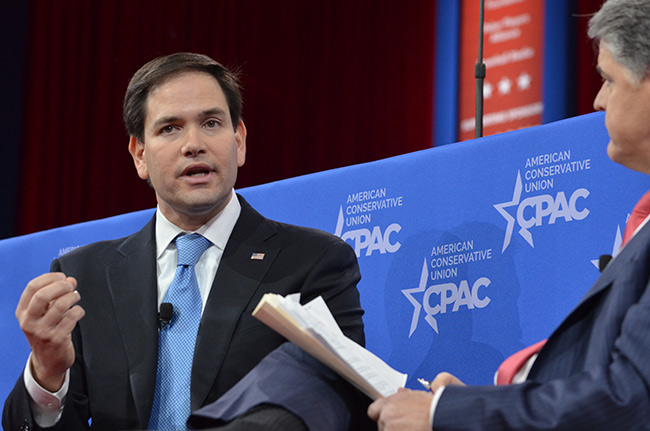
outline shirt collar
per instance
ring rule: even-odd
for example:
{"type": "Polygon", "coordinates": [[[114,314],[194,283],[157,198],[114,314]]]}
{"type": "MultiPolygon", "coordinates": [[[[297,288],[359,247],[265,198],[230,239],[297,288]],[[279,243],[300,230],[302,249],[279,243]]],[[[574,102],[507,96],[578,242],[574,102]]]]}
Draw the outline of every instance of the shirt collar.
{"type": "MultiPolygon", "coordinates": [[[[223,251],[239,216],[241,211],[241,206],[233,190],[229,202],[223,210],[194,232],[199,233],[207,239],[215,246],[223,251]]],[[[164,216],[158,206],[156,214],[156,257],[159,258],[177,236],[182,233],[194,233],[185,231],[172,223],[164,216]]]]}

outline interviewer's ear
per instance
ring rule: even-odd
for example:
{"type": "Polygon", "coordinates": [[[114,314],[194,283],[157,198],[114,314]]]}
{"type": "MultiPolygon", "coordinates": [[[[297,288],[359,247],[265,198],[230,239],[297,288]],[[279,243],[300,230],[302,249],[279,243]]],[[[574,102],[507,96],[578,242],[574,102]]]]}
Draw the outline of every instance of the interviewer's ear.
{"type": "Polygon", "coordinates": [[[131,136],[129,140],[128,148],[131,155],[133,159],[138,175],[141,179],[146,180],[149,178],[148,170],[144,156],[145,152],[145,145],[140,140],[135,137],[131,136]]]}

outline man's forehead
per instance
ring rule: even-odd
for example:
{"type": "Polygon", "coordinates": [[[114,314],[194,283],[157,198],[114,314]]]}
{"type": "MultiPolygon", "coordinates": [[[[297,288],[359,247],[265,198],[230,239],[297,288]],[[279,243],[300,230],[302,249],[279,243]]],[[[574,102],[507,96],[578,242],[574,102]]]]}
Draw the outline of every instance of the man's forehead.
{"type": "Polygon", "coordinates": [[[187,72],[168,79],[151,89],[145,102],[145,121],[155,121],[161,117],[178,117],[188,115],[196,116],[215,115],[228,115],[229,113],[227,101],[224,92],[216,79],[207,73],[197,72],[187,72]],[[157,118],[150,118],[153,114],[157,118]],[[156,112],[152,114],[152,108],[156,112]],[[206,91],[205,85],[209,87],[206,91]],[[197,86],[197,78],[199,81],[197,86]]]}
{"type": "MultiPolygon", "coordinates": [[[[208,86],[214,89],[218,99],[225,99],[225,94],[218,80],[208,73],[197,71],[186,71],[168,77],[150,88],[147,97],[147,102],[157,95],[165,92],[169,92],[173,87],[184,95],[189,94],[197,87],[197,83],[203,86],[208,86]]],[[[207,94],[200,93],[205,96],[207,94]]]]}
{"type": "Polygon", "coordinates": [[[611,54],[610,50],[606,46],[606,45],[601,42],[599,45],[597,60],[597,64],[596,68],[601,74],[605,72],[610,66],[612,61],[614,61],[611,54]]]}

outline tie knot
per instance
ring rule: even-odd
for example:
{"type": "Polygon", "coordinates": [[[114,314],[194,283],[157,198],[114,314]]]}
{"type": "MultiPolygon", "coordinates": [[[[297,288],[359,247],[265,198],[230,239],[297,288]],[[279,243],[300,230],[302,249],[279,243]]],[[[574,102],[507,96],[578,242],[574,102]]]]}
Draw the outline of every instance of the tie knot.
{"type": "Polygon", "coordinates": [[[650,190],[644,194],[644,195],[636,204],[626,224],[622,241],[621,247],[625,245],[634,235],[637,229],[643,222],[650,213],[650,190]]]}
{"type": "Polygon", "coordinates": [[[177,266],[179,265],[194,266],[201,256],[210,245],[210,241],[201,235],[194,233],[196,234],[183,235],[176,238],[177,255],[177,266]]]}

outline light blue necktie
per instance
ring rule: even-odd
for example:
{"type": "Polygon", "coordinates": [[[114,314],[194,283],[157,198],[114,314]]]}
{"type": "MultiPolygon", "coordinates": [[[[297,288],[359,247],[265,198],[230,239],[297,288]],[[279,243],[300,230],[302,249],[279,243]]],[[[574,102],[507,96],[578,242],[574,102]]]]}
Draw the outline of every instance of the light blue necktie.
{"type": "Polygon", "coordinates": [[[200,257],[210,245],[210,241],[198,234],[178,236],[175,241],[178,253],[176,274],[163,301],[173,305],[173,316],[169,324],[162,328],[159,333],[159,346],[158,365],[153,405],[148,428],[152,430],[167,431],[187,430],[186,422],[190,414],[190,388],[192,364],[195,344],[201,317],[202,303],[194,266],[200,257]]]}

